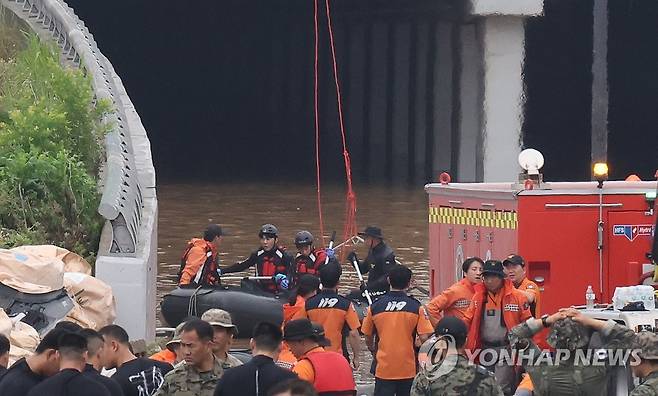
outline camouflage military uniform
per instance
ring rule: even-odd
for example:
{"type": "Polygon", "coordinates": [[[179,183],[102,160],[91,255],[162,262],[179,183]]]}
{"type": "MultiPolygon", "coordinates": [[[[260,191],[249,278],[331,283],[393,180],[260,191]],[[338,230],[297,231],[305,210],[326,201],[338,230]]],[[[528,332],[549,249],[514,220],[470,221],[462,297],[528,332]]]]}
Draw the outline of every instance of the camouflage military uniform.
{"type": "MultiPolygon", "coordinates": [[[[640,348],[639,357],[643,359],[658,360],[658,335],[644,331],[637,334],[637,346],[640,348]]],[[[658,396],[658,371],[654,371],[641,380],[641,384],[631,392],[630,396],[658,396]]]]}
{"type": "MultiPolygon", "coordinates": [[[[518,350],[523,351],[518,355],[523,357],[532,356],[532,359],[522,358],[521,362],[530,376],[534,387],[534,395],[540,395],[565,396],[574,394],[599,396],[606,393],[607,381],[606,377],[610,372],[611,366],[606,364],[598,365],[582,364],[574,358],[576,349],[586,348],[589,341],[589,336],[582,327],[569,319],[564,319],[554,324],[548,338],[549,344],[570,351],[570,358],[560,359],[556,364],[548,364],[545,354],[532,342],[531,337],[542,329],[541,325],[537,328],[531,328],[528,321],[520,324],[513,328],[509,333],[510,344],[518,350]]],[[[600,332],[605,342],[603,349],[632,349],[635,345],[635,333],[631,330],[612,321],[608,321],[600,332]]],[[[549,361],[555,363],[555,358],[549,361]]]]}
{"type": "Polygon", "coordinates": [[[229,353],[227,353],[227,356],[225,360],[220,359],[222,358],[217,358],[221,363],[221,365],[223,369],[227,369],[239,366],[243,364],[239,359],[233,356],[229,353]]]}
{"type": "Polygon", "coordinates": [[[198,372],[196,368],[187,364],[183,361],[176,365],[173,370],[166,374],[162,385],[154,396],[212,396],[217,383],[223,374],[222,362],[215,358],[212,371],[202,373],[198,372]]]}
{"type": "Polygon", "coordinates": [[[418,373],[414,379],[410,396],[466,395],[479,396],[499,395],[502,396],[503,393],[500,387],[496,382],[492,373],[482,366],[470,364],[467,358],[462,355],[457,355],[457,361],[454,368],[449,372],[434,379],[429,380],[428,375],[431,376],[432,371],[426,372],[422,370],[418,373]]]}

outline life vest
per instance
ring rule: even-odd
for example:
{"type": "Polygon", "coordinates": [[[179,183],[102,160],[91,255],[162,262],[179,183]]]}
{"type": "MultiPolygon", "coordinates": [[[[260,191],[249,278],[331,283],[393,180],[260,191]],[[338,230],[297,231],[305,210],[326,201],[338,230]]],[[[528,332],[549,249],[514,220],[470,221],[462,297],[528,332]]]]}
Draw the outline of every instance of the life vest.
{"type": "Polygon", "coordinates": [[[295,258],[295,274],[297,278],[303,274],[307,273],[312,275],[319,276],[319,269],[328,262],[328,257],[323,249],[314,249],[308,256],[298,253],[295,258]]]}
{"type": "Polygon", "coordinates": [[[311,362],[314,370],[314,386],[319,395],[356,395],[356,387],[351,368],[344,356],[338,353],[330,351],[318,352],[310,353],[304,357],[311,362]]]}
{"type": "MultiPolygon", "coordinates": [[[[287,275],[288,271],[288,266],[284,259],[284,252],[277,246],[273,251],[267,252],[262,249],[257,250],[257,255],[256,276],[265,276],[270,277],[279,274],[287,275]]],[[[275,292],[278,286],[271,281],[260,282],[267,290],[275,292]]]]}
{"type": "Polygon", "coordinates": [[[180,283],[183,272],[187,264],[188,257],[192,248],[202,246],[206,257],[204,263],[199,268],[196,274],[190,280],[190,284],[201,285],[213,285],[218,283],[219,279],[217,273],[217,263],[210,243],[202,239],[195,238],[188,242],[186,249],[182,255],[178,275],[178,282],[180,283]]]}

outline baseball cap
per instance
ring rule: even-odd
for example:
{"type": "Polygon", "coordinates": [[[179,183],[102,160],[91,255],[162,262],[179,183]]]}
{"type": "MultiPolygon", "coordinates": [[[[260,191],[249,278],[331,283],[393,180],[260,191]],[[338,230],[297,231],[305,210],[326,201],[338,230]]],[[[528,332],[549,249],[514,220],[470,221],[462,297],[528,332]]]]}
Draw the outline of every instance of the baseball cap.
{"type": "Polygon", "coordinates": [[[438,323],[435,329],[435,334],[438,336],[447,335],[451,335],[456,338],[461,337],[465,337],[467,334],[467,330],[466,326],[463,321],[453,316],[444,316],[438,323]]]}
{"type": "Polygon", "coordinates": [[[503,269],[503,264],[498,260],[487,260],[484,264],[482,272],[482,275],[490,274],[497,275],[503,278],[506,276],[503,269]]]}
{"type": "Polygon", "coordinates": [[[228,312],[220,309],[210,309],[202,313],[201,320],[208,322],[212,326],[218,326],[232,329],[235,336],[239,332],[237,326],[232,323],[232,318],[228,312]]]}
{"type": "Polygon", "coordinates": [[[515,254],[511,254],[506,258],[505,258],[502,263],[504,267],[510,264],[515,265],[525,266],[525,262],[522,256],[515,254]]]}
{"type": "Polygon", "coordinates": [[[638,356],[643,359],[654,360],[658,360],[658,334],[648,331],[642,331],[637,334],[636,341],[637,346],[640,350],[638,356]]]}
{"type": "Polygon", "coordinates": [[[173,352],[174,352],[173,349],[175,345],[180,344],[181,341],[180,336],[183,328],[186,322],[181,322],[175,329],[172,339],[165,344],[166,348],[173,352]]]}

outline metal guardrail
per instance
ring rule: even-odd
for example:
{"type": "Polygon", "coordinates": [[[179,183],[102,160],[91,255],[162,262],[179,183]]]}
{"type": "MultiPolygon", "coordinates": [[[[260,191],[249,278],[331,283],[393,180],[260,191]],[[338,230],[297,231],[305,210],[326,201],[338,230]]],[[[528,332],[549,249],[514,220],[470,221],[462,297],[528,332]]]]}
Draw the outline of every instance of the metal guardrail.
{"type": "Polygon", "coordinates": [[[0,0],[0,4],[14,12],[20,18],[26,21],[40,37],[54,40],[61,50],[62,61],[79,67],[90,76],[96,100],[105,99],[112,102],[113,112],[107,116],[106,121],[113,127],[105,140],[106,155],[107,159],[101,179],[103,191],[98,211],[109,223],[111,227],[104,227],[102,239],[107,241],[105,251],[99,251],[99,255],[115,254],[132,256],[136,255],[141,240],[147,240],[153,230],[141,230],[145,202],[144,191],[151,188],[148,199],[155,200],[155,174],[151,160],[150,145],[143,126],[120,80],[109,61],[102,55],[89,31],[73,10],[63,0],[0,0]]]}

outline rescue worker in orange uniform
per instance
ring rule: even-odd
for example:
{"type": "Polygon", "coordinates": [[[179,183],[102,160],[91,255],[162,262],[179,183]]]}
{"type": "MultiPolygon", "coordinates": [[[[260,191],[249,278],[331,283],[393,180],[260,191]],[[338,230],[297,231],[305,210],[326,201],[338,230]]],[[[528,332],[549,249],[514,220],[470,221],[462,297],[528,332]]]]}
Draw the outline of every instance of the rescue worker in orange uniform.
{"type": "Polygon", "coordinates": [[[270,292],[274,293],[281,289],[288,289],[289,282],[288,275],[290,268],[292,259],[290,255],[277,245],[278,241],[278,231],[277,227],[271,224],[265,224],[261,228],[258,234],[260,239],[261,247],[250,255],[250,257],[243,261],[230,266],[221,270],[223,274],[239,272],[243,271],[255,265],[256,269],[255,272],[256,276],[272,277],[272,280],[260,280],[259,283],[264,290],[270,292]]]}
{"type": "Polygon", "coordinates": [[[427,304],[426,308],[434,327],[442,316],[454,316],[464,321],[464,315],[470,305],[473,296],[475,292],[474,285],[481,283],[481,273],[484,262],[479,257],[470,257],[463,262],[462,267],[464,278],[451,286],[435,297],[427,304]]]}
{"type": "Polygon", "coordinates": [[[528,279],[526,275],[525,264],[523,257],[515,254],[511,254],[507,258],[503,260],[503,266],[508,278],[513,282],[515,289],[522,291],[526,296],[530,305],[530,310],[534,318],[540,318],[540,291],[538,285],[534,282],[528,279]]]}
{"type": "Polygon", "coordinates": [[[411,270],[401,265],[397,265],[388,272],[390,291],[381,297],[370,306],[362,326],[362,331],[366,338],[366,343],[369,349],[375,356],[376,363],[374,395],[409,395],[416,372],[415,339],[417,335],[422,343],[427,340],[434,330],[423,307],[419,301],[407,295],[405,291],[410,285],[412,274],[411,270]]]}
{"type": "MultiPolygon", "coordinates": [[[[502,262],[495,260],[487,260],[484,264],[482,273],[483,283],[475,286],[475,293],[471,304],[465,315],[464,321],[469,329],[467,338],[466,349],[474,353],[478,350],[490,350],[494,352],[496,357],[500,358],[502,354],[510,354],[508,337],[507,336],[510,329],[532,317],[527,299],[524,293],[515,288],[510,280],[506,278],[502,262]]],[[[514,365],[496,361],[487,363],[480,358],[480,363],[494,373],[497,381],[506,395],[512,394],[516,385],[516,371],[514,365]]],[[[481,354],[477,358],[485,356],[481,354]]]]}
{"type": "Polygon", "coordinates": [[[351,361],[354,368],[358,370],[361,345],[359,332],[360,322],[354,306],[350,300],[338,294],[337,290],[342,270],[340,264],[333,262],[323,267],[320,271],[320,278],[322,286],[322,290],[314,296],[306,300],[305,306],[295,315],[294,319],[306,318],[323,326],[330,343],[326,349],[338,353],[345,353],[342,342],[343,328],[348,327],[348,340],[353,352],[352,360],[344,356],[351,361]]]}
{"type": "Polygon", "coordinates": [[[219,283],[219,275],[222,273],[218,271],[218,248],[225,233],[219,225],[215,224],[210,224],[205,231],[203,239],[199,238],[194,238],[189,241],[186,249],[181,259],[181,264],[179,272],[179,286],[198,286],[215,285],[219,283]]]}
{"type": "Polygon", "coordinates": [[[303,274],[309,274],[319,276],[319,270],[333,259],[333,249],[329,250],[329,254],[325,249],[315,247],[313,235],[309,231],[303,230],[298,232],[295,236],[294,242],[297,249],[297,253],[294,258],[292,270],[292,285],[295,285],[299,277],[303,274]]]}
{"type": "Polygon", "coordinates": [[[287,323],[284,329],[284,338],[292,352],[299,360],[293,369],[300,379],[311,382],[319,395],[356,395],[356,386],[350,366],[346,359],[341,354],[331,351],[327,351],[322,347],[329,343],[324,336],[324,331],[321,325],[313,323],[307,319],[297,319],[287,323]]]}
{"type": "MultiPolygon", "coordinates": [[[[320,286],[320,278],[309,274],[303,274],[299,279],[298,283],[292,291],[289,299],[287,303],[283,305],[283,317],[282,330],[289,321],[293,320],[294,315],[304,309],[305,302],[310,298],[316,295],[320,286]]],[[[276,364],[285,368],[292,369],[297,360],[288,347],[285,341],[282,344],[281,351],[278,357],[276,364]]]]}

